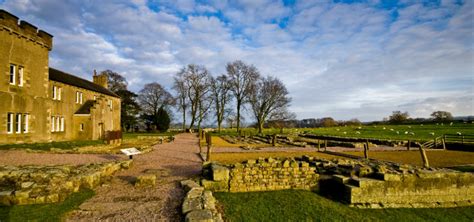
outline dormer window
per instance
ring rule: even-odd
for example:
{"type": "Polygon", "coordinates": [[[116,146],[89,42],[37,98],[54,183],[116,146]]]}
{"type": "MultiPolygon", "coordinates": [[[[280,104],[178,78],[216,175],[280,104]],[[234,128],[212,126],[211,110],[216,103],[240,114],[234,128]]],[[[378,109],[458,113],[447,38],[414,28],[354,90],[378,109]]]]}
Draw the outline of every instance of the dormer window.
{"type": "Polygon", "coordinates": [[[16,83],[16,65],[12,64],[10,64],[10,71],[9,78],[9,82],[11,85],[15,85],[16,83]]]}

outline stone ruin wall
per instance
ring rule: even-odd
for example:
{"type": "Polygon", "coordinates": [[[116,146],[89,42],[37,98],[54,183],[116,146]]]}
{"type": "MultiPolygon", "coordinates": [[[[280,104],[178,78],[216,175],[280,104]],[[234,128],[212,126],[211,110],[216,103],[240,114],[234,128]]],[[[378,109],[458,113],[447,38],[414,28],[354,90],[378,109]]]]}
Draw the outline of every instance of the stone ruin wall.
{"type": "Polygon", "coordinates": [[[223,192],[242,192],[296,189],[311,190],[318,190],[323,195],[327,195],[354,207],[369,208],[392,207],[445,207],[474,205],[474,174],[439,168],[423,168],[407,165],[384,162],[345,159],[327,160],[305,156],[297,159],[267,159],[249,160],[243,163],[227,165],[221,165],[214,163],[204,167],[204,173],[210,179],[202,179],[201,183],[206,189],[223,192]]]}
{"type": "Polygon", "coordinates": [[[129,168],[132,162],[132,160],[76,166],[63,165],[59,166],[24,166],[20,167],[12,166],[0,166],[0,206],[54,203],[63,201],[72,193],[77,192],[82,188],[94,188],[101,184],[112,176],[116,172],[120,170],[129,168]]]}
{"type": "Polygon", "coordinates": [[[203,186],[212,190],[217,191],[244,192],[257,191],[266,191],[292,189],[302,189],[309,190],[316,187],[318,183],[319,176],[316,172],[316,167],[310,167],[308,162],[293,160],[281,160],[269,158],[268,159],[250,160],[243,164],[235,164],[231,166],[222,166],[213,164],[211,167],[212,175],[212,180],[202,180],[203,186]]]}

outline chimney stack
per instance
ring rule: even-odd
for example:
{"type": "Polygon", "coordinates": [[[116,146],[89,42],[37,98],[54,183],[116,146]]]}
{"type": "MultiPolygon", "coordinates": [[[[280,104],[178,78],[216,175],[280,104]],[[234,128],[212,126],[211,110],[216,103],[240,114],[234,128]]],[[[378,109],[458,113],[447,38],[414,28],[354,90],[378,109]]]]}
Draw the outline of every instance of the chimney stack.
{"type": "Polygon", "coordinates": [[[93,83],[94,83],[103,87],[107,89],[108,89],[108,78],[106,74],[102,73],[98,75],[97,74],[96,70],[94,68],[93,79],[93,83]]]}

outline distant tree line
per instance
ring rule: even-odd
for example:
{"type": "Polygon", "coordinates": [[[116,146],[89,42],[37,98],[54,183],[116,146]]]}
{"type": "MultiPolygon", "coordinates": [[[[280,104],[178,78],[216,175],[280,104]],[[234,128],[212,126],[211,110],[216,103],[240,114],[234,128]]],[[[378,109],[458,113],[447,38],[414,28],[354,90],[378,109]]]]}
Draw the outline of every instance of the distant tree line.
{"type": "Polygon", "coordinates": [[[249,111],[256,123],[256,128],[261,132],[268,122],[280,122],[290,119],[294,119],[294,115],[288,111],[291,99],[285,85],[278,78],[271,76],[262,76],[256,67],[238,60],[226,64],[226,74],[214,76],[202,65],[190,64],[185,66],[174,75],[173,95],[157,82],[148,83],[136,94],[128,90],[128,83],[123,76],[110,70],[106,70],[101,73],[108,75],[109,83],[109,89],[121,97],[121,109],[122,131],[132,131],[144,126],[149,131],[153,130],[166,131],[169,127],[172,116],[172,107],[181,113],[182,129],[201,129],[205,121],[215,122],[219,131],[220,131],[225,121],[232,129],[235,125],[237,131],[240,130],[243,119],[242,113],[244,109],[249,111]]]}

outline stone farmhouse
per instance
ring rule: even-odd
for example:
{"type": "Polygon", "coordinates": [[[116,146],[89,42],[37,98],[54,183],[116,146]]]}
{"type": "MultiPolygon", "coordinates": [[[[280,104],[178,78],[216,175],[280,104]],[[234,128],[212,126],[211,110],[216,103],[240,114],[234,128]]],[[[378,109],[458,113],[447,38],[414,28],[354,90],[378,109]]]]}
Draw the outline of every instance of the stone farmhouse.
{"type": "Polygon", "coordinates": [[[15,16],[4,10],[0,9],[0,144],[80,140],[117,139],[121,137],[120,130],[120,100],[119,96],[107,89],[107,76],[94,73],[92,82],[53,68],[49,67],[49,53],[52,49],[53,43],[53,36],[43,30],[39,30],[34,26],[25,21],[21,21],[15,16]]]}

